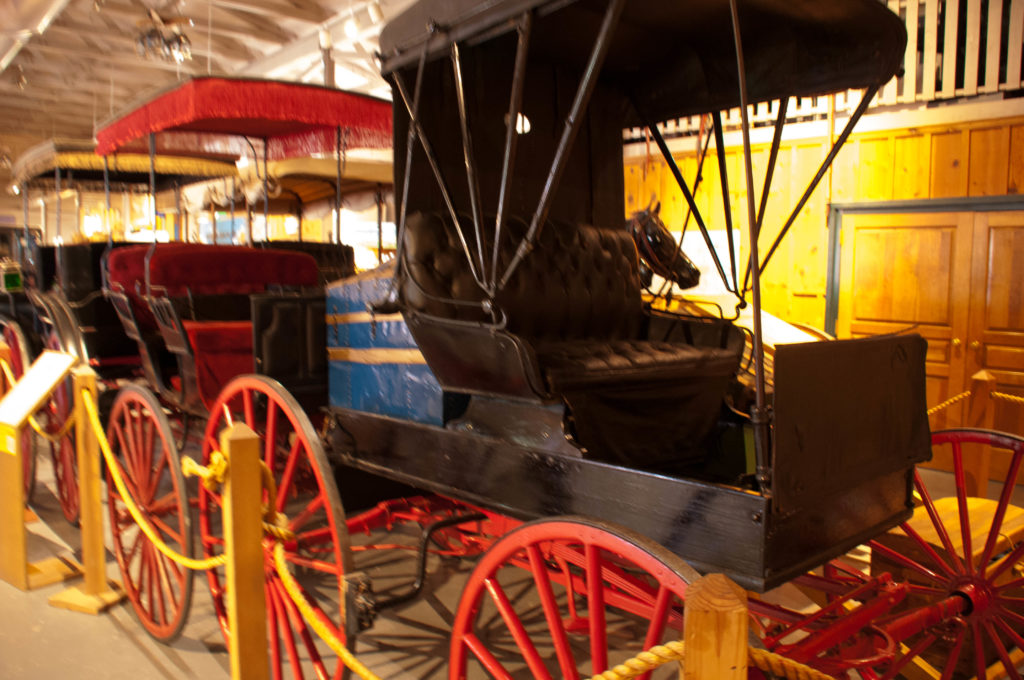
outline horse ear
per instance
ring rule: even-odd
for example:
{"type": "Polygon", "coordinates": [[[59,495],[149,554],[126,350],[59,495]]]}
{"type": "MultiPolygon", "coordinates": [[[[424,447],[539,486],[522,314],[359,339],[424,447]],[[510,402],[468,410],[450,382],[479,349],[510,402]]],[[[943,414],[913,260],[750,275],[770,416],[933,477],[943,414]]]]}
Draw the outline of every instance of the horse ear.
{"type": "Polygon", "coordinates": [[[654,206],[652,212],[654,215],[658,215],[660,212],[660,201],[658,201],[654,206]]]}

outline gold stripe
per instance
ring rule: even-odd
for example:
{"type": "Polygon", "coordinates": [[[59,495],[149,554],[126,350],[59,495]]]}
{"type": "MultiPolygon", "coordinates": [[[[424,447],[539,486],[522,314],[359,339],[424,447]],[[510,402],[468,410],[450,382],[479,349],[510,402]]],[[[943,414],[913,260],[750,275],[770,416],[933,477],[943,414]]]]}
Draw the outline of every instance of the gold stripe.
{"type": "Polygon", "coordinates": [[[402,313],[384,314],[372,314],[368,312],[352,312],[354,313],[336,314],[327,314],[326,319],[327,325],[360,323],[402,321],[403,320],[402,313]]]}
{"type": "Polygon", "coordinates": [[[425,364],[426,362],[422,354],[418,349],[391,348],[356,349],[352,348],[328,348],[328,360],[337,360],[363,364],[425,364]]]}

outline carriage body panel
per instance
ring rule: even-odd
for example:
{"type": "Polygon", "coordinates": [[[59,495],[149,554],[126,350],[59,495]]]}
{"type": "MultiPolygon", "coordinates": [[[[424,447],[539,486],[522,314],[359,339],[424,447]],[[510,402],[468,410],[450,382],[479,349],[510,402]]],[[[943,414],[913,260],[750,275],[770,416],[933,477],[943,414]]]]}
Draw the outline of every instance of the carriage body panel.
{"type": "Polygon", "coordinates": [[[330,406],[352,409],[433,425],[443,425],[443,393],[440,385],[425,360],[400,313],[374,314],[368,311],[371,305],[385,299],[392,285],[393,265],[385,264],[378,268],[331,284],[327,289],[327,351],[330,406]]]}

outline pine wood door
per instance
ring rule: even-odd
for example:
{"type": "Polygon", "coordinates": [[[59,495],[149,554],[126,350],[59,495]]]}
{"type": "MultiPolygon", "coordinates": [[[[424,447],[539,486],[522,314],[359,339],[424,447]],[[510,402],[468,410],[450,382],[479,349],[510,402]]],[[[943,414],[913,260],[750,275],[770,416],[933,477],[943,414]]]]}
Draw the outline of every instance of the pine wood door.
{"type": "MultiPolygon", "coordinates": [[[[841,337],[854,337],[912,329],[927,338],[927,400],[930,407],[972,388],[972,377],[984,370],[996,378],[995,391],[1024,397],[1024,212],[907,213],[846,216],[842,226],[839,314],[836,333],[841,337]]],[[[1024,404],[996,398],[993,418],[985,426],[1024,435],[1024,404]]],[[[970,421],[969,402],[965,399],[931,417],[932,428],[979,425],[970,421]]],[[[1009,457],[1005,451],[993,450],[987,473],[991,479],[1005,479],[1009,457]]],[[[940,456],[931,462],[936,467],[949,470],[950,464],[940,456]]]]}
{"type": "MultiPolygon", "coordinates": [[[[975,213],[969,322],[966,344],[966,375],[970,376],[984,369],[996,379],[994,390],[1003,394],[1024,396],[1024,211],[975,213]]],[[[998,430],[1024,435],[1024,404],[1004,399],[995,399],[991,427],[998,430]]],[[[993,450],[989,472],[992,479],[1004,479],[1010,456],[993,450]]]]}
{"type": "MultiPolygon", "coordinates": [[[[927,404],[937,404],[965,390],[965,374],[973,227],[971,213],[893,213],[881,214],[845,215],[842,225],[839,304],[837,326],[838,337],[859,337],[911,330],[923,336],[928,342],[926,365],[927,404]]],[[[963,404],[958,403],[933,420],[933,426],[943,427],[959,423],[963,404]]]]}

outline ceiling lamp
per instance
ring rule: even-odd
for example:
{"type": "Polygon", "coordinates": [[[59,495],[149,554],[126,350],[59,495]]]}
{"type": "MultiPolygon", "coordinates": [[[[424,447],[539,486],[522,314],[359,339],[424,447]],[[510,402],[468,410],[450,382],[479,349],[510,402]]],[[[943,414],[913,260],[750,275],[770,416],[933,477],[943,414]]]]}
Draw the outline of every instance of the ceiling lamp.
{"type": "Polygon", "coordinates": [[[367,7],[367,11],[373,24],[378,24],[383,21],[384,17],[380,3],[376,0],[372,0],[367,7]]]}
{"type": "Polygon", "coordinates": [[[344,22],[343,26],[343,30],[346,36],[350,39],[354,39],[358,38],[360,31],[358,23],[356,21],[354,15],[344,22]]]}
{"type": "Polygon", "coordinates": [[[182,27],[185,25],[192,26],[192,20],[182,16],[167,18],[161,17],[155,10],[149,9],[149,21],[142,23],[143,29],[136,37],[136,47],[140,56],[156,57],[179,64],[192,59],[191,42],[182,27]]]}

